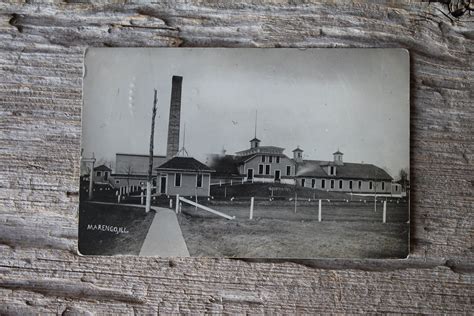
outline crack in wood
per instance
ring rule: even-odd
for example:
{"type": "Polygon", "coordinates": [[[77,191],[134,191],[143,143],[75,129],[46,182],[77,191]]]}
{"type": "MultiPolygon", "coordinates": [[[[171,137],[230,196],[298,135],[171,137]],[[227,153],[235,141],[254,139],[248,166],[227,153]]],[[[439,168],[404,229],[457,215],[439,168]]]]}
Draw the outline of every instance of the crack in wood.
{"type": "Polygon", "coordinates": [[[22,290],[31,291],[51,296],[58,296],[70,298],[95,300],[99,297],[106,300],[119,301],[127,303],[142,304],[146,301],[144,297],[130,293],[121,289],[114,290],[112,289],[99,287],[89,283],[69,281],[58,279],[47,278],[39,280],[22,280],[0,277],[0,287],[16,290],[22,290]]]}

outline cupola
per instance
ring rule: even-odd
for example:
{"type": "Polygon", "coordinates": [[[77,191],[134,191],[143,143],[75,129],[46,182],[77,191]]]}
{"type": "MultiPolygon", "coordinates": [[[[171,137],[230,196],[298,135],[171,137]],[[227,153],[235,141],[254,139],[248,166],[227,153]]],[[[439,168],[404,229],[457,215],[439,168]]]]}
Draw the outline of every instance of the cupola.
{"type": "Polygon", "coordinates": [[[251,141],[250,139],[251,148],[255,148],[259,147],[260,140],[259,139],[255,137],[255,139],[254,137],[251,141]]]}
{"type": "Polygon", "coordinates": [[[293,150],[293,155],[295,162],[300,163],[303,161],[303,150],[298,146],[297,148],[293,150]]]}
{"type": "Polygon", "coordinates": [[[343,165],[343,153],[338,150],[337,151],[333,153],[334,161],[335,164],[338,165],[343,165]]]}

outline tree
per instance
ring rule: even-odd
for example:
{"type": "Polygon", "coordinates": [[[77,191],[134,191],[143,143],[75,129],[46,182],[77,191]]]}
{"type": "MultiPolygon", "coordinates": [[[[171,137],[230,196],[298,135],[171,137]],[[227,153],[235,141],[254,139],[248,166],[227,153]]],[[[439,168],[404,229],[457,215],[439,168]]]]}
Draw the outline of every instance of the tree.
{"type": "Polygon", "coordinates": [[[399,172],[399,183],[401,184],[403,192],[404,191],[406,191],[408,183],[408,176],[409,178],[408,171],[405,169],[401,169],[399,172]]]}

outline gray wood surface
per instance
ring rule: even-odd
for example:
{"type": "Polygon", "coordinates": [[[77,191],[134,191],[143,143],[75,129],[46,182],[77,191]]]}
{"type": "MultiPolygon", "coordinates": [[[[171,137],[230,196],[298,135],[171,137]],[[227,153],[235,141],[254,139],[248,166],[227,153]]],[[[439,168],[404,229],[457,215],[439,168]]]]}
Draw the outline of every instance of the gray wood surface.
{"type": "Polygon", "coordinates": [[[445,5],[438,3],[398,1],[369,1],[260,1],[256,0],[218,1],[189,0],[152,4],[129,4],[95,5],[73,1],[49,1],[48,5],[33,1],[14,1],[0,4],[0,277],[0,314],[57,313],[196,313],[378,313],[390,312],[466,314],[472,312],[473,240],[473,143],[474,129],[473,86],[474,17],[465,16],[452,21],[442,12],[447,12],[445,5]],[[412,178],[411,255],[407,260],[369,260],[251,261],[220,259],[170,259],[127,257],[81,257],[76,254],[82,73],[84,50],[90,46],[326,47],[405,47],[411,52],[411,174],[412,178]]]}

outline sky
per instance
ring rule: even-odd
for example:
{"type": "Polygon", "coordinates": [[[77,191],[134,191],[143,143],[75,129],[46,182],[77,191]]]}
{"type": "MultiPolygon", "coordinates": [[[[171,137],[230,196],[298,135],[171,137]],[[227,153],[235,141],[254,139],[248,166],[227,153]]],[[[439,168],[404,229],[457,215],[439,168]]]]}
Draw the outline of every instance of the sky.
{"type": "Polygon", "coordinates": [[[332,153],[339,149],[343,152],[345,162],[372,163],[387,170],[392,176],[396,176],[401,168],[409,168],[409,55],[405,49],[310,49],[150,48],[91,48],[86,51],[83,88],[82,139],[83,157],[95,156],[98,160],[114,162],[116,153],[148,154],[154,89],[158,91],[158,113],[156,118],[154,147],[155,155],[166,155],[166,147],[172,75],[183,76],[181,112],[181,136],[180,147],[183,146],[183,131],[185,126],[185,147],[189,155],[203,161],[208,153],[220,153],[224,148],[228,155],[250,147],[249,141],[254,137],[255,114],[257,110],[257,136],[263,145],[283,147],[287,156],[292,157],[292,150],[298,146],[304,150],[304,159],[332,160],[332,153]]]}

